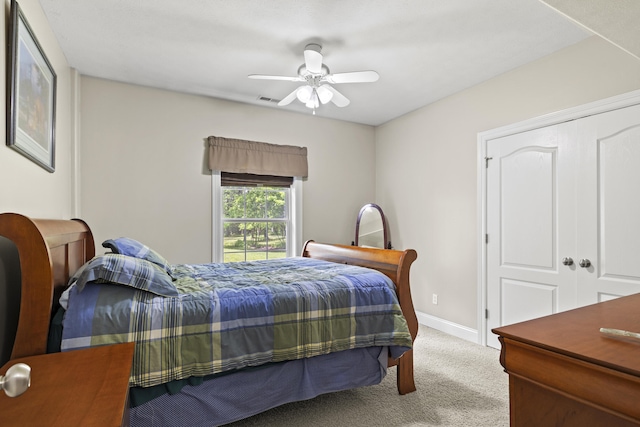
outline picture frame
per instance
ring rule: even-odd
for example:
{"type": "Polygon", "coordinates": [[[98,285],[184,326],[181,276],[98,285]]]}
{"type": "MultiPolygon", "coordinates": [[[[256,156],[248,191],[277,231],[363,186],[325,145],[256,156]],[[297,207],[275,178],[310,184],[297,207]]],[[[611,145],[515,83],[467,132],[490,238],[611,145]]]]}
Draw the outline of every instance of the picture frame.
{"type": "Polygon", "coordinates": [[[7,145],[25,156],[51,173],[55,172],[55,138],[56,94],[57,76],[16,0],[12,0],[11,4],[9,24],[7,62],[7,145]]]}

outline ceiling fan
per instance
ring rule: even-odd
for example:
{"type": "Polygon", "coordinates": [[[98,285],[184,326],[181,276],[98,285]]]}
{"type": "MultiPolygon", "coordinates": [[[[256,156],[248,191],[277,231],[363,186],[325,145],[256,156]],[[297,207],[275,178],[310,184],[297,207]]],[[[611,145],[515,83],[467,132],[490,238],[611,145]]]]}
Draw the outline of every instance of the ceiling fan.
{"type": "Polygon", "coordinates": [[[323,62],[323,57],[321,52],[322,46],[316,43],[309,43],[304,50],[304,63],[298,69],[298,75],[291,77],[287,76],[252,74],[247,77],[254,79],[279,80],[305,83],[297,88],[278,103],[279,107],[287,105],[297,98],[315,113],[316,108],[331,101],[338,107],[346,107],[350,103],[349,99],[334,88],[331,84],[375,82],[380,78],[376,71],[360,71],[331,74],[330,70],[323,62]]]}

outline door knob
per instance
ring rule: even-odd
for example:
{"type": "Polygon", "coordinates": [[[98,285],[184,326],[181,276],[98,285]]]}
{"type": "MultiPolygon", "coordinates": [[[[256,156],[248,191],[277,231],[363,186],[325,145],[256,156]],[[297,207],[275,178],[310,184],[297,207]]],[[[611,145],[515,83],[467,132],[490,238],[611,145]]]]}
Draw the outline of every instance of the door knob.
{"type": "Polygon", "coordinates": [[[580,267],[585,268],[587,268],[591,266],[591,263],[589,259],[581,259],[579,262],[580,267]]]}
{"type": "Polygon", "coordinates": [[[562,260],[562,264],[566,266],[569,266],[573,265],[573,259],[570,257],[564,257],[562,260]]]}

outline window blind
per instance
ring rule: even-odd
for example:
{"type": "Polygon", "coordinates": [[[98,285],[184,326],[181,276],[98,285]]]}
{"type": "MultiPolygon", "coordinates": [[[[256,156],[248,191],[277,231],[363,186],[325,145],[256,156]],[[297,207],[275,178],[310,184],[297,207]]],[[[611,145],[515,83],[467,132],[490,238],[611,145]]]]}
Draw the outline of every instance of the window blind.
{"type": "Polygon", "coordinates": [[[293,182],[293,177],[288,177],[269,175],[241,174],[226,172],[221,172],[221,186],[233,186],[256,187],[262,186],[277,187],[290,187],[293,182]]]}

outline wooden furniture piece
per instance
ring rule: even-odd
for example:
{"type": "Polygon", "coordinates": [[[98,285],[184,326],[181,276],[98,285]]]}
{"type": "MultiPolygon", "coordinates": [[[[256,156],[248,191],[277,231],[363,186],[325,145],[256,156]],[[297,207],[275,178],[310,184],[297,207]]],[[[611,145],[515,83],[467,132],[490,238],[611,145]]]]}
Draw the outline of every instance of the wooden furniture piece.
{"type": "Polygon", "coordinates": [[[359,246],[392,249],[391,242],[389,236],[387,220],[380,206],[372,203],[368,203],[363,206],[359,212],[356,223],[355,239],[351,245],[359,246]]]}
{"type": "Polygon", "coordinates": [[[28,364],[31,368],[31,387],[23,394],[13,399],[0,392],[1,423],[3,427],[20,426],[97,426],[104,427],[129,425],[128,400],[128,386],[134,347],[134,343],[125,343],[82,350],[25,357],[12,360],[0,369],[0,374],[4,374],[9,367],[19,362],[28,364]]]}
{"type": "Polygon", "coordinates": [[[601,333],[599,328],[609,328],[640,332],[640,293],[630,296],[596,304],[520,323],[494,329],[502,344],[500,361],[509,375],[510,409],[511,426],[640,426],[640,341],[629,338],[619,338],[601,333]]]}
{"type": "Polygon", "coordinates": [[[52,311],[72,274],[95,255],[95,247],[92,233],[87,224],[80,220],[34,220],[18,214],[4,212],[0,217],[0,235],[12,241],[16,246],[20,260],[21,278],[21,293],[20,312],[16,335],[10,359],[41,354],[46,352],[49,327],[52,316],[52,311]]]}
{"type": "MultiPolygon", "coordinates": [[[[19,322],[11,359],[45,353],[50,320],[59,296],[74,272],[95,255],[95,245],[91,230],[87,224],[80,220],[34,219],[15,213],[1,213],[0,218],[0,235],[14,242],[17,248],[20,260],[22,287],[19,322]]],[[[416,251],[410,249],[404,251],[323,244],[310,241],[305,244],[302,256],[367,267],[379,270],[394,281],[399,301],[413,339],[417,336],[418,324],[411,298],[409,279],[410,266],[417,257],[416,251]]],[[[398,390],[400,394],[406,394],[416,390],[413,375],[413,362],[412,351],[408,351],[398,361],[390,359],[390,365],[398,364],[398,390]]]]}
{"type": "MultiPolygon", "coordinates": [[[[409,329],[413,341],[415,341],[418,331],[418,322],[412,302],[409,275],[411,265],[418,257],[416,251],[411,249],[403,251],[340,245],[331,245],[307,241],[303,247],[302,256],[320,259],[333,262],[361,266],[375,269],[387,275],[396,285],[396,291],[401,308],[409,329]]],[[[414,380],[413,363],[413,350],[409,350],[398,359],[389,358],[388,366],[398,366],[397,373],[397,388],[400,395],[416,391],[414,380]]]]}

